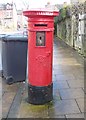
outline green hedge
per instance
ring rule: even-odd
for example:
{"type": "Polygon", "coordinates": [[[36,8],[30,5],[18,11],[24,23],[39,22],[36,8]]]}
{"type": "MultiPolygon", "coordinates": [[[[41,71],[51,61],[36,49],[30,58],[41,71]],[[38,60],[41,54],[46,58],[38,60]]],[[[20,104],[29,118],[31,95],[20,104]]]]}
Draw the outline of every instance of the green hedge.
{"type": "Polygon", "coordinates": [[[71,15],[71,11],[70,7],[66,7],[59,10],[59,16],[57,18],[57,23],[60,22],[65,19],[70,17],[71,15]]]}

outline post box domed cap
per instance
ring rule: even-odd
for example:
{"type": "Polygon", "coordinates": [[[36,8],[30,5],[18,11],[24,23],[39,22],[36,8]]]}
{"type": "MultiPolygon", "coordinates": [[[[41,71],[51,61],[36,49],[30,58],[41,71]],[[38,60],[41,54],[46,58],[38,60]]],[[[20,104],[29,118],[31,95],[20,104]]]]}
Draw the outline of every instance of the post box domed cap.
{"type": "Polygon", "coordinates": [[[50,16],[54,17],[59,15],[59,11],[54,10],[40,9],[30,9],[32,10],[23,11],[23,15],[28,17],[29,15],[29,17],[32,16],[50,16]]]}

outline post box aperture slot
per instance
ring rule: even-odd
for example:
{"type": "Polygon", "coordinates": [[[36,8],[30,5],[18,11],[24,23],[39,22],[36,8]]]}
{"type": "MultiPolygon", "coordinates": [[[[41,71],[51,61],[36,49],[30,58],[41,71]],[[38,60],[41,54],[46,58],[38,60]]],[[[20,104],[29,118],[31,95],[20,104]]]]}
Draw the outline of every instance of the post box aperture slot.
{"type": "Polygon", "coordinates": [[[36,24],[33,26],[38,27],[47,27],[47,24],[36,24]]]}
{"type": "Polygon", "coordinates": [[[46,42],[45,37],[45,32],[43,31],[38,31],[40,32],[36,32],[36,46],[45,46],[45,40],[46,42]]]}

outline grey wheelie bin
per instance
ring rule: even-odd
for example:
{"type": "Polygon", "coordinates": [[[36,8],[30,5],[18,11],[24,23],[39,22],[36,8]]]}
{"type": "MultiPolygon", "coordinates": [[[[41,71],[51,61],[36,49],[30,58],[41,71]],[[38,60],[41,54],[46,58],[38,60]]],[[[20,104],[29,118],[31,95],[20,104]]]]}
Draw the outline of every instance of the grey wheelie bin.
{"type": "Polygon", "coordinates": [[[26,76],[27,62],[27,43],[28,39],[27,36],[20,35],[22,36],[14,35],[9,35],[5,37],[4,37],[2,41],[2,63],[3,75],[6,80],[7,84],[11,84],[17,82],[21,82],[26,80],[26,76]]]}

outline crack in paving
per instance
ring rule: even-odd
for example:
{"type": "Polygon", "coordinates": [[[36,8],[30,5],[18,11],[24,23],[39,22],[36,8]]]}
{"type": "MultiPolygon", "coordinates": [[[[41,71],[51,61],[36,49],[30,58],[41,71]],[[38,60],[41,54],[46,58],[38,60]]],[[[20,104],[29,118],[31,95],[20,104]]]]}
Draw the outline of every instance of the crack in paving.
{"type": "Polygon", "coordinates": [[[80,112],[81,113],[82,113],[80,108],[76,99],[75,100],[75,101],[77,105],[80,112]]]}

